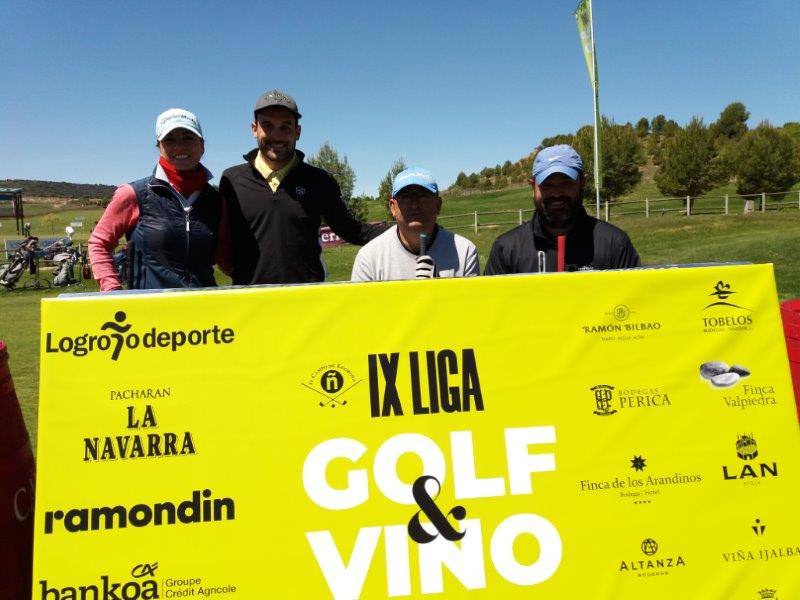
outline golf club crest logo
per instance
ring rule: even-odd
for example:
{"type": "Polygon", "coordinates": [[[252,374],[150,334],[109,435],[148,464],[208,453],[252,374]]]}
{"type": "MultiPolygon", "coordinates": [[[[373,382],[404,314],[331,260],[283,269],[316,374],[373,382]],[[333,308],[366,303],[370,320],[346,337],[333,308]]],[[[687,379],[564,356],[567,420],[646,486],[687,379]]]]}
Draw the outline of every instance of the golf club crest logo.
{"type": "Polygon", "coordinates": [[[773,588],[765,588],[758,591],[759,596],[757,597],[761,600],[778,600],[778,597],[776,596],[777,590],[773,588]]]}
{"type": "Polygon", "coordinates": [[[348,401],[343,397],[363,380],[356,378],[350,369],[339,363],[329,363],[321,366],[312,373],[307,380],[301,383],[303,387],[317,395],[318,407],[333,408],[347,406],[348,401]]]}

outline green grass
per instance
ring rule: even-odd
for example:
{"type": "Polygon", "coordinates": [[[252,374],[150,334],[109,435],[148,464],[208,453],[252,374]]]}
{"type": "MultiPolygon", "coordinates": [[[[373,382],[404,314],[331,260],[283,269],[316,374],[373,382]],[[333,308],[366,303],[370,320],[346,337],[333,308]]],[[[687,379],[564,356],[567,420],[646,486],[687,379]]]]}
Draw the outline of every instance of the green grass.
{"type": "MultiPolygon", "coordinates": [[[[65,228],[78,217],[82,217],[83,228],[76,228],[75,241],[86,241],[94,224],[102,216],[103,209],[94,207],[78,208],[71,208],[61,211],[53,211],[52,208],[38,205],[32,208],[25,206],[25,221],[31,223],[31,230],[32,234],[42,238],[57,237],[63,236],[65,228]]],[[[0,231],[0,242],[7,238],[17,239],[22,236],[16,233],[14,221],[3,219],[0,231]]]]}
{"type": "MultiPolygon", "coordinates": [[[[773,211],[745,216],[741,214],[681,216],[671,212],[648,219],[638,216],[627,216],[613,221],[628,232],[646,265],[707,262],[740,261],[775,264],[780,299],[800,298],[800,264],[798,260],[800,231],[800,210],[795,210],[773,211]]],[[[38,386],[40,298],[57,296],[62,290],[38,291],[17,290],[9,292],[0,289],[0,338],[8,342],[13,376],[25,419],[35,445],[38,386]]],[[[530,192],[524,188],[458,199],[446,199],[443,211],[445,215],[463,212],[526,208],[530,205],[530,192]]],[[[325,249],[323,255],[331,281],[348,280],[357,248],[349,245],[325,249]]],[[[481,228],[476,234],[472,229],[458,229],[459,233],[471,239],[478,247],[481,266],[485,265],[491,245],[497,235],[513,225],[481,228]]],[[[89,209],[71,210],[55,215],[61,222],[68,223],[77,213],[89,220],[92,213],[89,209]]],[[[96,291],[96,284],[91,281],[66,291],[96,291]]],[[[228,279],[219,272],[216,280],[221,284],[229,283],[228,279]]],[[[76,240],[87,237],[80,231],[76,240]]]]}

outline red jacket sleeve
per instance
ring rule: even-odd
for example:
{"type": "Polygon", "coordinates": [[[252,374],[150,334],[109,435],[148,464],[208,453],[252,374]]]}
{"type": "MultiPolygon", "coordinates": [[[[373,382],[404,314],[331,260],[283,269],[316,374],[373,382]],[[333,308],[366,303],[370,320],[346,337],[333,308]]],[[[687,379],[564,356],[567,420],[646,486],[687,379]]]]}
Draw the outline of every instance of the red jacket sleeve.
{"type": "Polygon", "coordinates": [[[117,188],[111,201],[93,231],[88,242],[89,257],[95,279],[99,282],[101,291],[108,291],[122,289],[122,284],[119,280],[113,260],[113,253],[122,237],[138,222],[139,210],[135,192],[128,183],[117,188]]]}

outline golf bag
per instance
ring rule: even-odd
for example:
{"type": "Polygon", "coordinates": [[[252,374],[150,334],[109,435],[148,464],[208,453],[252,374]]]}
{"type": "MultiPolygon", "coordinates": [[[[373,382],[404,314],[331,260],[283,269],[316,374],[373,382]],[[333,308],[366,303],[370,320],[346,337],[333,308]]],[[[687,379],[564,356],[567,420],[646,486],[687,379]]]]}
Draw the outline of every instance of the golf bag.
{"type": "Polygon", "coordinates": [[[0,285],[9,290],[13,289],[23,274],[27,267],[31,274],[35,274],[36,270],[34,256],[38,246],[38,237],[34,236],[27,236],[15,249],[11,254],[9,263],[0,267],[0,285]]]}

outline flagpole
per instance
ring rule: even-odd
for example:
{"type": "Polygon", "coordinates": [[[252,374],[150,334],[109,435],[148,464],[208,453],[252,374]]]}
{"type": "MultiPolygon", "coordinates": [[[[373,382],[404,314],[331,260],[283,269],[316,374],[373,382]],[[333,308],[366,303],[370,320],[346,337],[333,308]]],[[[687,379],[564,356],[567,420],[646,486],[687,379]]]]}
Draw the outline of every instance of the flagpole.
{"type": "Polygon", "coordinates": [[[594,39],[593,12],[591,4],[591,0],[589,0],[589,8],[591,41],[593,62],[594,92],[594,175],[596,194],[596,218],[600,220],[600,188],[601,184],[600,173],[600,160],[599,156],[600,152],[599,143],[599,97],[595,43],[594,39]]]}

